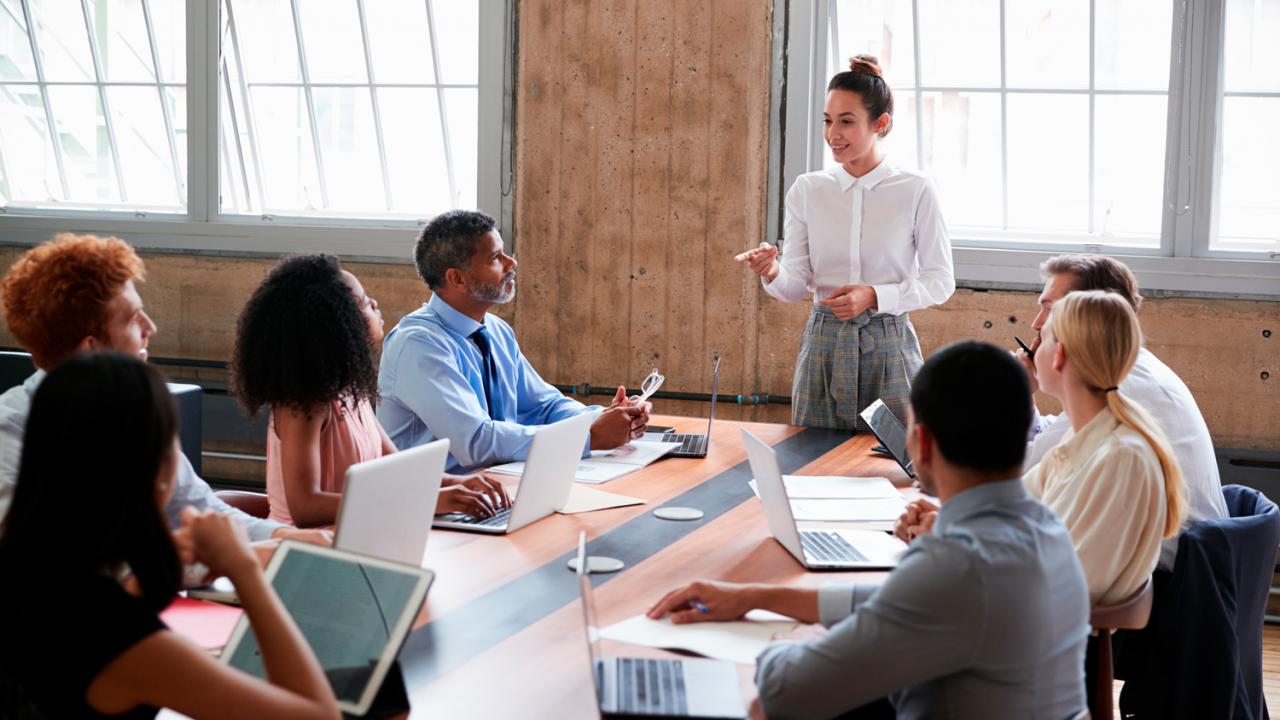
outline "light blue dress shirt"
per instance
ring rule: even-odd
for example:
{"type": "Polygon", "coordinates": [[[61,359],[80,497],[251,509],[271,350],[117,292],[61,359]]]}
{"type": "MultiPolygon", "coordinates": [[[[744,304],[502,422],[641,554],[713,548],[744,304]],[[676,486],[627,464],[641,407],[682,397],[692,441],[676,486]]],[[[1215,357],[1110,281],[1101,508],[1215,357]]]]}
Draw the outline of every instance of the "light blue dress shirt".
{"type": "Polygon", "coordinates": [[[408,449],[442,438],[450,439],[450,456],[446,468],[447,472],[465,472],[494,464],[526,459],[536,428],[588,411],[599,410],[567,397],[541,378],[521,352],[512,329],[504,320],[487,313],[484,323],[497,373],[491,384],[494,403],[502,420],[491,419],[484,389],[483,358],[471,335],[482,325],[451,307],[435,294],[425,305],[404,317],[384,340],[379,375],[380,402],[377,413],[380,422],[398,449],[408,449]]]}
{"type": "Polygon", "coordinates": [[[1049,509],[1029,496],[1018,479],[980,485],[952,497],[940,510],[932,532],[915,540],[883,585],[847,584],[828,586],[819,591],[820,619],[831,630],[810,644],[773,644],[758,657],[756,680],[762,704],[769,718],[830,718],[887,695],[900,719],[973,720],[991,718],[1034,718],[1068,720],[1085,710],[1083,667],[1090,608],[1085,580],[1068,531],[1049,509]]]}

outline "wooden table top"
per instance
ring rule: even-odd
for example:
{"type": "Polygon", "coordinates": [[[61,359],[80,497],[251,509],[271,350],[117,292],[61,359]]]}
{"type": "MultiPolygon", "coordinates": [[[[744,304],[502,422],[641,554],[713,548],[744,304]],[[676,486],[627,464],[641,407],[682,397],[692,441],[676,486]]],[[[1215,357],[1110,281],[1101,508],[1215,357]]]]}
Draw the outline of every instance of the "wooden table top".
{"type": "MultiPolygon", "coordinates": [[[[726,420],[715,423],[706,459],[669,458],[600,486],[603,490],[644,499],[646,504],[573,515],[553,515],[505,537],[441,530],[431,532],[426,563],[438,576],[399,660],[415,717],[588,718],[597,716],[576,576],[565,564],[576,553],[579,530],[587,532],[589,554],[621,558],[627,566],[618,573],[592,575],[601,627],[643,612],[667,590],[698,578],[815,587],[832,580],[880,580],[885,572],[807,572],[769,534],[761,506],[746,483],[751,476],[740,434],[743,427],[775,448],[782,471],[789,474],[887,477],[909,494],[911,482],[893,460],[869,453],[875,438],[848,432],[726,420]],[[661,505],[685,505],[705,511],[700,521],[675,522],[658,519],[651,512],[661,505]]],[[[608,641],[602,646],[606,653],[656,657],[676,656],[665,651],[608,641]]],[[[674,425],[679,432],[705,432],[705,419],[654,416],[654,424],[674,425]]],[[[740,666],[744,699],[755,697],[751,666],[740,666]]]]}

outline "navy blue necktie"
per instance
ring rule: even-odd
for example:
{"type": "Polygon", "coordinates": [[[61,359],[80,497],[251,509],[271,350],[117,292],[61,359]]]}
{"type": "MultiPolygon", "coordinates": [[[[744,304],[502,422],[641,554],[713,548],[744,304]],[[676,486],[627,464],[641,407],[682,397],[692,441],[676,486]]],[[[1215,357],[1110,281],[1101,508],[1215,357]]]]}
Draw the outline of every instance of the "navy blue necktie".
{"type": "Polygon", "coordinates": [[[483,364],[483,371],[482,375],[487,406],[490,418],[496,420],[501,420],[501,414],[495,405],[493,384],[496,380],[496,366],[491,351],[485,328],[482,326],[470,335],[470,339],[476,344],[482,356],[483,364]]]}

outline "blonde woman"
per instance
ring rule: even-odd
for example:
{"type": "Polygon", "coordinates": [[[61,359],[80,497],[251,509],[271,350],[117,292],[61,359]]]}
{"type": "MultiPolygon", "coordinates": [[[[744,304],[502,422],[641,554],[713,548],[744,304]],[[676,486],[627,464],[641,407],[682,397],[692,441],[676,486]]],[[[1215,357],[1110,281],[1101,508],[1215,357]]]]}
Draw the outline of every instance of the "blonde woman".
{"type": "Polygon", "coordinates": [[[1061,401],[1072,425],[1063,442],[1027,473],[1023,481],[1030,493],[1050,507],[1068,527],[1085,573],[1093,605],[1119,603],[1137,591],[1158,564],[1161,539],[1176,536],[1187,514],[1181,471],[1165,435],[1142,407],[1126,397],[1117,389],[1138,358],[1143,338],[1133,309],[1121,296],[1103,291],[1073,291],[1054,304],[1034,359],[1039,388],[1061,401]]]}

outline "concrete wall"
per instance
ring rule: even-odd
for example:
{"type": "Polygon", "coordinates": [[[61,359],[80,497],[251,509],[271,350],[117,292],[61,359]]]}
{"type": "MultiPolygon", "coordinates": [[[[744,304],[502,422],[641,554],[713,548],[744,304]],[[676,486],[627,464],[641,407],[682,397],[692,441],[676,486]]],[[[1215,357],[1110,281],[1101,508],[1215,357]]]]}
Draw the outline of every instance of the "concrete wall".
{"type": "MultiPolygon", "coordinates": [[[[521,0],[517,97],[515,251],[520,263],[519,296],[499,313],[514,324],[526,353],[547,380],[561,384],[634,385],[655,365],[666,373],[668,390],[709,391],[711,356],[723,355],[721,393],[788,395],[806,303],[782,304],[764,296],[757,283],[731,260],[733,254],[763,239],[766,201],[771,12],[770,0],[694,3],[671,0],[521,0]]],[[[1280,451],[1280,302],[1152,298],[1140,313],[1150,348],[1182,376],[1197,397],[1218,446],[1280,451]]],[[[230,352],[235,318],[243,301],[271,264],[269,260],[146,254],[149,276],[141,292],[160,329],[151,346],[156,356],[225,360],[230,352]]],[[[913,315],[926,354],[952,340],[977,337],[1010,346],[1015,332],[1029,340],[1035,293],[961,290],[944,306],[913,315]]],[[[392,324],[423,301],[427,293],[409,265],[351,264],[392,324]]],[[[721,405],[723,417],[786,421],[788,405],[746,408],[721,405]]],[[[704,404],[658,401],[658,412],[705,414],[704,404]]],[[[8,267],[20,251],[0,246],[0,267],[8,267]]],[[[0,344],[14,344],[7,332],[0,330],[0,344]]]]}

